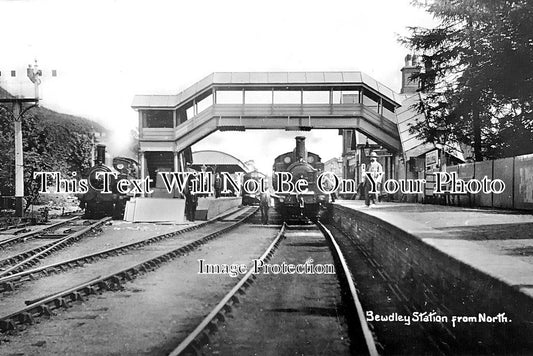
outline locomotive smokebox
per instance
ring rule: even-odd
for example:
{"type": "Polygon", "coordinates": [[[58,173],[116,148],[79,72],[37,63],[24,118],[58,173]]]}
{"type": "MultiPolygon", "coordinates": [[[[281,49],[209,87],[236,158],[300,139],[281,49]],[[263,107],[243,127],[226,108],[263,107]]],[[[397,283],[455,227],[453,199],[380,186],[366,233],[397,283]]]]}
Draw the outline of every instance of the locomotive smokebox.
{"type": "Polygon", "coordinates": [[[105,165],[105,160],[106,146],[102,144],[97,144],[96,147],[96,163],[99,164],[105,165]]]}
{"type": "Polygon", "coordinates": [[[307,156],[306,152],[305,141],[306,137],[302,136],[298,136],[294,139],[296,139],[296,146],[295,151],[296,159],[298,162],[301,158],[302,159],[307,162],[307,156]]]}

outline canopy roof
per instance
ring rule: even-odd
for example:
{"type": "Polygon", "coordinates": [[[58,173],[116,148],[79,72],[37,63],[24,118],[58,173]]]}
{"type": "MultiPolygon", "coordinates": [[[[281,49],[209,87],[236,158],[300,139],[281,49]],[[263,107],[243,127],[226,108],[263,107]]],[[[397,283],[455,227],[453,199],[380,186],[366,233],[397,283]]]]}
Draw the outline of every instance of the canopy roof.
{"type": "Polygon", "coordinates": [[[201,170],[202,166],[210,167],[217,172],[226,172],[230,173],[241,172],[247,172],[247,168],[242,161],[231,155],[220,151],[210,150],[205,150],[201,151],[197,151],[192,153],[193,162],[191,167],[197,170],[201,170]]]}

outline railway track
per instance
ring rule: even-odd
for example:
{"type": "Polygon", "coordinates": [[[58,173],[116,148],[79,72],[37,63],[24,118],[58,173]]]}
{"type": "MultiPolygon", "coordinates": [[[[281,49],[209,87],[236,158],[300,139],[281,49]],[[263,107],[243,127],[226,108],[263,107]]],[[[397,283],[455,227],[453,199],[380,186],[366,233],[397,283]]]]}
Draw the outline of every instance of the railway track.
{"type": "MultiPolygon", "coordinates": [[[[0,292],[9,291],[13,291],[21,284],[27,281],[32,281],[38,278],[65,271],[68,269],[79,267],[89,263],[92,263],[105,258],[118,255],[130,250],[145,246],[198,229],[208,224],[224,219],[229,216],[237,214],[235,212],[230,212],[214,219],[174,231],[153,236],[139,241],[118,246],[93,253],[77,257],[67,260],[43,266],[0,277],[0,292]]],[[[251,210],[244,209],[242,213],[246,214],[246,212],[251,210]]]]}
{"type": "Polygon", "coordinates": [[[25,229],[14,231],[13,235],[16,235],[14,236],[0,241],[0,250],[14,244],[24,241],[30,238],[37,238],[50,232],[64,225],[80,219],[80,215],[72,218],[67,219],[54,223],[50,225],[46,225],[42,228],[31,231],[22,231],[27,229],[25,229]]]}
{"type": "MultiPolygon", "coordinates": [[[[225,323],[227,316],[236,305],[240,303],[244,295],[257,278],[256,271],[250,269],[239,281],[220,301],[198,325],[170,354],[171,356],[204,354],[204,349],[216,335],[216,331],[225,323]]],[[[354,349],[360,354],[378,355],[373,335],[367,324],[361,304],[347,264],[339,247],[331,233],[322,224],[317,223],[318,228],[330,245],[330,250],[336,263],[337,274],[347,296],[345,302],[349,304],[346,309],[355,311],[356,317],[351,319],[351,335],[357,333],[356,339],[358,344],[354,349]]],[[[258,260],[266,264],[273,257],[275,252],[280,246],[289,229],[288,225],[284,224],[274,240],[258,260]]],[[[213,354],[224,353],[217,349],[213,354]]],[[[243,325],[235,320],[235,324],[243,325]]],[[[232,349],[231,353],[237,351],[232,349]]],[[[251,351],[247,348],[245,352],[251,351]]]]}
{"type": "MultiPolygon", "coordinates": [[[[93,222],[89,222],[89,224],[76,231],[68,231],[65,236],[58,239],[44,244],[38,247],[30,249],[10,257],[0,260],[0,268],[5,268],[0,271],[0,278],[17,272],[29,267],[36,265],[40,260],[80,239],[85,235],[109,221],[112,218],[106,218],[93,222]]],[[[68,223],[72,223],[75,219],[68,223]]]]}
{"type": "MultiPolygon", "coordinates": [[[[124,283],[133,279],[142,274],[156,269],[162,264],[169,261],[174,258],[188,253],[202,245],[240,225],[250,217],[257,212],[257,207],[252,209],[246,209],[240,214],[231,213],[225,216],[226,220],[223,226],[215,231],[196,239],[193,241],[179,247],[168,250],[155,256],[103,276],[99,276],[91,279],[83,283],[68,287],[60,291],[28,301],[29,305],[13,312],[0,318],[0,332],[6,332],[17,329],[20,325],[32,324],[36,318],[43,316],[51,316],[54,309],[65,307],[71,302],[80,300],[94,294],[101,293],[110,290],[116,290],[124,283]]],[[[225,217],[222,217],[212,221],[222,220],[225,217]]],[[[164,234],[159,237],[164,238],[163,236],[168,234],[164,234]]],[[[63,266],[68,266],[68,263],[63,266]]]]}

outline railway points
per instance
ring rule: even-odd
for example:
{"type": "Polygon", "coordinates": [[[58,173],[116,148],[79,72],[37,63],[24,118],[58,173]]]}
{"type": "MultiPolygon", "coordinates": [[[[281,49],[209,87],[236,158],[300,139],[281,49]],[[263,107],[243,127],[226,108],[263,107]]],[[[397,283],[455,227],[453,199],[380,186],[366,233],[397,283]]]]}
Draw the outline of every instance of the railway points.
{"type": "Polygon", "coordinates": [[[36,265],[38,261],[62,249],[76,241],[82,238],[89,233],[97,229],[110,220],[110,218],[104,218],[97,221],[84,221],[80,224],[73,224],[73,220],[69,222],[69,228],[62,231],[59,239],[55,238],[49,239],[44,243],[40,243],[38,247],[30,248],[26,247],[22,252],[3,258],[0,262],[0,277],[5,276],[30,267],[36,265]]]}
{"type": "Polygon", "coordinates": [[[30,280],[34,280],[40,276],[45,276],[55,273],[60,273],[68,269],[73,268],[98,261],[98,260],[125,253],[129,250],[135,249],[162,241],[162,240],[175,237],[200,228],[210,223],[214,223],[218,220],[227,221],[239,221],[243,214],[249,213],[253,208],[241,209],[235,212],[230,211],[206,222],[191,224],[177,229],[172,225],[167,225],[139,224],[136,228],[128,224],[120,224],[127,226],[138,232],[136,234],[120,235],[113,234],[116,230],[105,229],[94,241],[81,243],[55,255],[47,260],[48,264],[35,268],[16,273],[0,278],[0,291],[11,291],[22,283],[30,280]],[[102,250],[102,245],[104,239],[113,239],[112,244],[108,243],[103,244],[106,248],[102,250]],[[157,230],[161,231],[162,233],[154,235],[157,230]],[[150,227],[149,230],[140,228],[150,227]]]}
{"type": "Polygon", "coordinates": [[[109,256],[95,264],[88,264],[76,269],[53,275],[33,281],[29,287],[27,283],[16,291],[10,298],[4,297],[0,303],[4,314],[1,318],[0,328],[5,332],[18,324],[32,319],[23,319],[20,315],[40,316],[49,313],[43,309],[61,307],[66,297],[75,299],[83,295],[88,295],[111,288],[135,277],[139,274],[156,268],[162,263],[171,259],[185,254],[192,250],[238,226],[255,212],[255,208],[246,208],[241,214],[240,219],[232,222],[216,222],[201,229],[193,231],[185,237],[173,240],[168,239],[134,250],[130,250],[123,254],[109,256]],[[39,299],[43,296],[49,296],[48,298],[30,306],[21,308],[23,301],[39,299]]]}
{"type": "Polygon", "coordinates": [[[0,249],[5,250],[7,247],[20,242],[25,242],[30,239],[34,238],[38,238],[57,228],[70,223],[81,218],[78,216],[74,217],[65,219],[55,219],[49,224],[43,224],[31,226],[32,225],[27,225],[21,229],[19,228],[3,229],[0,235],[0,249]]]}

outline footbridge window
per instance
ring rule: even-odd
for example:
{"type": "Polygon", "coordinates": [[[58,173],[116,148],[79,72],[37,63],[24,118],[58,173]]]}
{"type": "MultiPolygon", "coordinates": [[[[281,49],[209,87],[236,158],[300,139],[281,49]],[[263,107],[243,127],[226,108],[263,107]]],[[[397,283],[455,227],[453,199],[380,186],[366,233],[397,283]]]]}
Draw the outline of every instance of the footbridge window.
{"type": "Polygon", "coordinates": [[[329,104],[330,102],[330,92],[328,91],[312,91],[304,90],[303,93],[303,103],[306,104],[329,104]]]}
{"type": "Polygon", "coordinates": [[[360,103],[360,92],[356,90],[334,90],[332,93],[332,104],[355,104],[360,103]]]}
{"type": "Polygon", "coordinates": [[[379,109],[378,104],[380,100],[379,96],[371,92],[365,91],[363,97],[363,104],[377,113],[379,113],[379,109]]]}
{"type": "Polygon", "coordinates": [[[387,102],[383,102],[383,106],[382,115],[387,118],[395,122],[396,120],[395,109],[394,105],[391,104],[387,102]]]}
{"type": "Polygon", "coordinates": [[[218,90],[216,94],[217,96],[216,100],[217,104],[243,104],[243,91],[239,90],[218,90]]]}
{"type": "Polygon", "coordinates": [[[142,112],[142,122],[144,128],[171,128],[174,126],[173,111],[171,110],[146,110],[142,112]]]}
{"type": "Polygon", "coordinates": [[[248,104],[272,104],[272,102],[273,94],[271,90],[247,90],[249,91],[245,91],[245,103],[248,104]]]}
{"type": "Polygon", "coordinates": [[[301,104],[302,99],[301,96],[301,91],[299,90],[275,90],[273,96],[274,100],[274,104],[301,104]]]}
{"type": "Polygon", "coordinates": [[[197,112],[200,113],[209,107],[213,105],[213,95],[211,94],[206,97],[200,100],[197,104],[197,112]]]}

